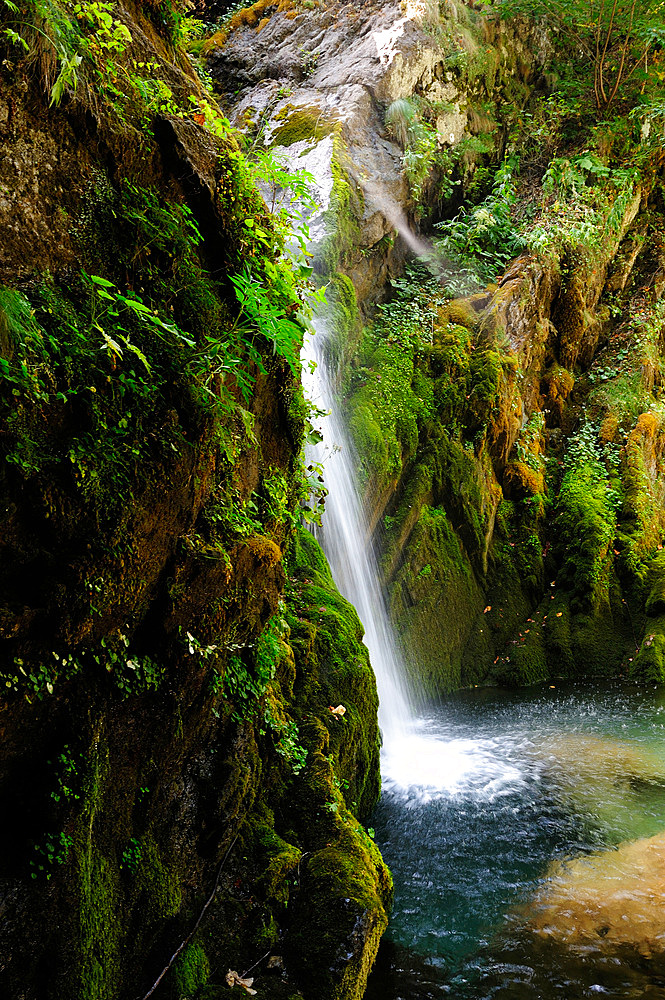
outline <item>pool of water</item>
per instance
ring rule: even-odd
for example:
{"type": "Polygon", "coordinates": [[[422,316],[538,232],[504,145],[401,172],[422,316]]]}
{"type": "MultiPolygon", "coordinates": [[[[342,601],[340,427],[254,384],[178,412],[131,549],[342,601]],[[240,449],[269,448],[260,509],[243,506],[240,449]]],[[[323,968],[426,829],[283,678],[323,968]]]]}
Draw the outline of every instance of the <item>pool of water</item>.
{"type": "Polygon", "coordinates": [[[644,997],[665,1000],[665,837],[665,752],[665,694],[616,687],[591,690],[558,686],[514,694],[486,689],[462,694],[426,712],[402,738],[383,749],[383,794],[373,822],[377,841],[395,879],[395,902],[389,926],[365,1000],[419,1000],[443,995],[468,1000],[507,998],[644,997]]]}

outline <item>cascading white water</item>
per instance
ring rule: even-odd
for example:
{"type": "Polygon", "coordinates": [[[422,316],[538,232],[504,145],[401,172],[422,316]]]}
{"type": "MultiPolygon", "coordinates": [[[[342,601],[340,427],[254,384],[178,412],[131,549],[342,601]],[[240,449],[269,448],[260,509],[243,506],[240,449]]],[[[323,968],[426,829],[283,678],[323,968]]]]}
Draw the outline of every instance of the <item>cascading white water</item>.
{"type": "Polygon", "coordinates": [[[379,574],[355,480],[355,457],[336,397],[336,372],[329,367],[327,345],[332,332],[323,319],[315,323],[316,334],[306,341],[303,351],[303,382],[308,398],[326,414],[319,426],[324,441],[311,448],[309,458],[322,464],[328,493],[322,527],[315,529],[340,592],[354,605],[365,628],[365,638],[376,677],[380,703],[379,722],[383,737],[382,768],[384,791],[405,800],[425,802],[465,791],[473,796],[492,797],[522,779],[512,763],[486,741],[457,740],[434,718],[417,718],[406,682],[406,673],[393,632],[379,581],[379,574]]]}
{"type": "Polygon", "coordinates": [[[368,538],[369,534],[356,486],[353,451],[335,399],[335,373],[329,369],[326,359],[326,342],[331,333],[323,319],[315,323],[316,334],[306,342],[303,352],[303,381],[309,400],[329,414],[322,419],[320,429],[324,441],[312,447],[310,458],[323,464],[325,482],[328,492],[322,528],[317,528],[316,533],[330,564],[333,577],[340,591],[355,607],[365,629],[365,641],[375,673],[380,702],[379,721],[385,746],[393,746],[404,738],[412,720],[412,712],[404,680],[404,668],[400,660],[379,581],[378,567],[368,538]],[[310,361],[317,366],[310,372],[310,361]]]}
{"type": "MultiPolygon", "coordinates": [[[[467,786],[488,794],[514,777],[514,769],[483,746],[451,740],[432,717],[418,718],[397,643],[391,626],[367,523],[357,489],[355,475],[356,459],[336,396],[337,372],[329,366],[329,341],[334,332],[322,316],[315,321],[315,335],[306,340],[303,350],[303,384],[309,400],[329,415],[321,419],[322,442],[311,448],[309,459],[322,464],[328,493],[322,527],[315,531],[328,559],[334,579],[341,593],[354,605],[365,630],[365,641],[376,677],[379,700],[379,724],[383,735],[382,770],[384,790],[400,798],[429,800],[467,786]]],[[[364,191],[393,223],[415,255],[428,257],[437,273],[445,273],[445,262],[432,260],[429,246],[411,233],[406,218],[397,203],[387,201],[375,187],[364,191]]],[[[317,225],[325,226],[325,212],[321,210],[309,219],[310,234],[317,225]]],[[[316,183],[323,205],[328,203],[324,182],[316,183]]],[[[320,163],[316,160],[303,164],[319,177],[320,163]]]]}

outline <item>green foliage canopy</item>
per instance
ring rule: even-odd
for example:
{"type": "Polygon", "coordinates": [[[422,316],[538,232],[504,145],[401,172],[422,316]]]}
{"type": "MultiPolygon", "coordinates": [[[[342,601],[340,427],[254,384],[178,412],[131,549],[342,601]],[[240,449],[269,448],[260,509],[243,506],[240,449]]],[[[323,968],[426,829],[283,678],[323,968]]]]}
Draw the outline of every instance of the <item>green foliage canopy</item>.
{"type": "Polygon", "coordinates": [[[665,60],[661,51],[665,41],[665,2],[661,0],[499,0],[499,9],[503,15],[544,19],[554,28],[563,40],[576,48],[578,61],[580,55],[592,65],[594,96],[597,107],[606,111],[632,78],[643,94],[647,85],[659,85],[665,76],[665,60]]]}

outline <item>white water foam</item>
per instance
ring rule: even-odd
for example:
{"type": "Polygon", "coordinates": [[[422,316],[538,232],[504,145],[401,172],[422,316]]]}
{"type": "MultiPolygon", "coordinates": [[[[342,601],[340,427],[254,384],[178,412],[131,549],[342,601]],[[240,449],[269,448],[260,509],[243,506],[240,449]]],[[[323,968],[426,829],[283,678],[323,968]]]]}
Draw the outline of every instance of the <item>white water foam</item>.
{"type": "Polygon", "coordinates": [[[472,739],[456,738],[433,732],[421,732],[419,726],[414,726],[413,730],[394,740],[384,748],[382,761],[383,791],[412,804],[423,804],[435,800],[457,798],[463,801],[491,801],[513,794],[526,784],[526,774],[506,753],[505,745],[491,739],[472,739]]]}

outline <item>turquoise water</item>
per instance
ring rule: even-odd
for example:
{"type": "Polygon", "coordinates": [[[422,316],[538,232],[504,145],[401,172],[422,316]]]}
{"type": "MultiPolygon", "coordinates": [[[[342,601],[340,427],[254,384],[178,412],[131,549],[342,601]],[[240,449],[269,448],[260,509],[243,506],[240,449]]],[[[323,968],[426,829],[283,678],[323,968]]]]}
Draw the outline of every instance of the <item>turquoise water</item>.
{"type": "Polygon", "coordinates": [[[635,855],[618,846],[665,832],[665,694],[614,687],[591,691],[557,686],[516,693],[485,689],[462,694],[429,711],[409,735],[384,751],[384,792],[374,820],[377,841],[395,879],[395,901],[390,925],[366,994],[367,1000],[412,1000],[448,996],[465,1000],[598,997],[665,997],[665,885],[665,839],[662,856],[658,840],[647,847],[642,875],[642,844],[635,855]],[[662,940],[644,921],[662,901],[662,940]]]}

